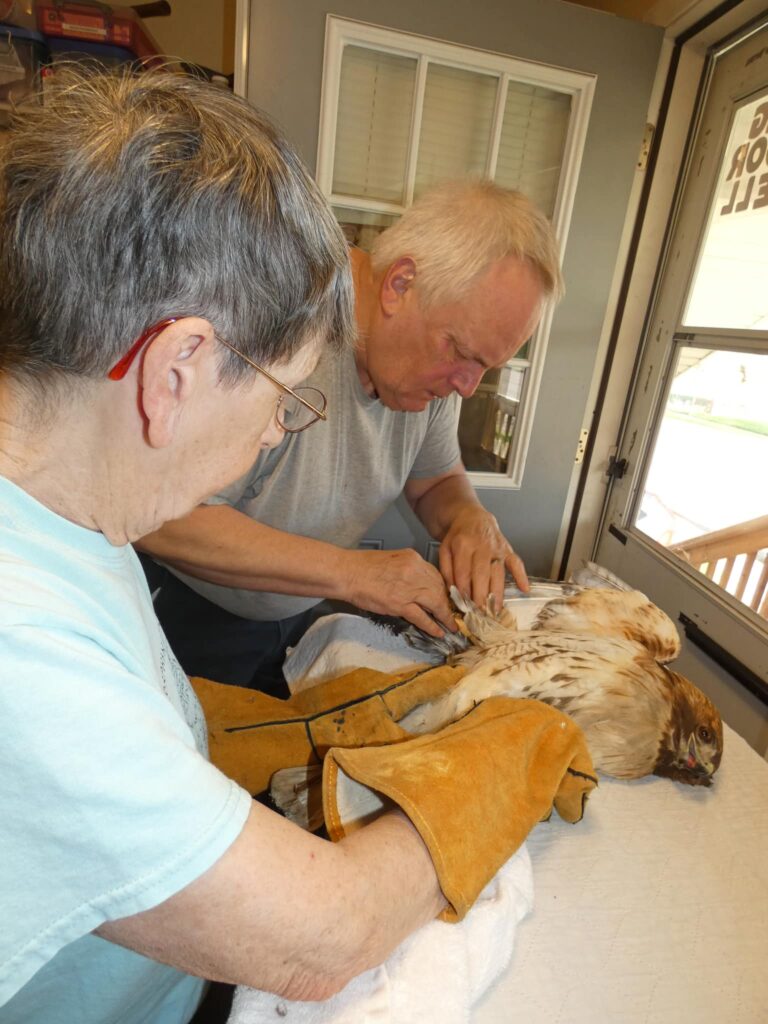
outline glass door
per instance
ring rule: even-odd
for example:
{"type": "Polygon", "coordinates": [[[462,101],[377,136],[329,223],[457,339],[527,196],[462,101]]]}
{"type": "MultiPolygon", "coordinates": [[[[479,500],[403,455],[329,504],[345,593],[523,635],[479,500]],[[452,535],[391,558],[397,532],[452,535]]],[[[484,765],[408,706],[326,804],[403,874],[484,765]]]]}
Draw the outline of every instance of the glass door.
{"type": "Polygon", "coordinates": [[[717,56],[682,195],[617,462],[620,475],[611,490],[603,532],[596,546],[595,559],[639,586],[670,613],[697,628],[760,679],[768,679],[768,78],[768,28],[764,27],[717,56]]]}

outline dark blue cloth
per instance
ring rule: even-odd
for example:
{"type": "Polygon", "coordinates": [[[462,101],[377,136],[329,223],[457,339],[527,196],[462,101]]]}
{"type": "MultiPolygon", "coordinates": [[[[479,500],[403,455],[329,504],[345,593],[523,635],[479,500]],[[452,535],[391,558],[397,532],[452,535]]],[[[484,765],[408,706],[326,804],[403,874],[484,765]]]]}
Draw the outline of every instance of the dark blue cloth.
{"type": "Polygon", "coordinates": [[[202,597],[146,555],[139,554],[152,593],[157,616],[173,651],[187,675],[204,677],[213,681],[255,689],[282,699],[291,696],[282,672],[286,648],[295,645],[304,633],[317,618],[334,610],[324,602],[298,615],[275,621],[255,621],[234,615],[202,597]]]}

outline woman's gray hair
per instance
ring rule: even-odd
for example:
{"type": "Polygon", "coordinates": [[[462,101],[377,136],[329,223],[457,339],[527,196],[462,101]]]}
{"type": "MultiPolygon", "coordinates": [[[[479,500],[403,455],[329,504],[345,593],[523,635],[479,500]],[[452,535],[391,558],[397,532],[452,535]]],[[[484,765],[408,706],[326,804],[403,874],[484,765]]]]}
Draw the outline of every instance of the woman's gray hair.
{"type": "Polygon", "coordinates": [[[422,305],[429,307],[459,298],[468,290],[474,278],[500,259],[513,255],[530,264],[540,276],[546,298],[560,299],[564,291],[557,242],[550,223],[541,211],[521,192],[505,189],[485,180],[444,183],[434,188],[418,199],[395,224],[377,237],[372,250],[372,264],[375,275],[381,275],[400,258],[411,257],[416,265],[416,283],[422,305]]]}
{"type": "MultiPolygon", "coordinates": [[[[346,244],[326,201],[290,146],[262,113],[220,88],[166,71],[57,70],[42,106],[20,112],[0,146],[0,371],[30,383],[63,374],[86,378],[101,378],[147,327],[169,316],[200,316],[210,321],[216,332],[252,358],[268,365],[290,360],[312,337],[340,346],[350,341],[353,329],[353,300],[346,244]]],[[[231,385],[254,371],[222,346],[221,377],[231,385]]]]}

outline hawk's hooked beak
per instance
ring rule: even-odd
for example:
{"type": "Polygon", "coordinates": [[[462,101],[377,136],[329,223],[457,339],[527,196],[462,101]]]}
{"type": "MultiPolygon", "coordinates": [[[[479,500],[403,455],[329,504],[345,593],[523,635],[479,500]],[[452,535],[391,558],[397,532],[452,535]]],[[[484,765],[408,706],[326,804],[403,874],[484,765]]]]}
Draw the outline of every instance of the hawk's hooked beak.
{"type": "Polygon", "coordinates": [[[705,759],[696,740],[695,734],[691,734],[689,739],[685,764],[687,768],[700,774],[711,776],[715,770],[712,762],[705,759]]]}

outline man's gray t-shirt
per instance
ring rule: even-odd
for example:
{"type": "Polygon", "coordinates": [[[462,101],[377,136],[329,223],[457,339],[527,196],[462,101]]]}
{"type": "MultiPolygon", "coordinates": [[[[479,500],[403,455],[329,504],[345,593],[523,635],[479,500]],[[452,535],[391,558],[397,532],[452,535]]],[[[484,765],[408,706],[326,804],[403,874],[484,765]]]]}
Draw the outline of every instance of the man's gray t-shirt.
{"type": "MultiPolygon", "coordinates": [[[[278,447],[261,455],[249,473],[207,503],[228,504],[259,522],[283,531],[323,541],[345,548],[355,548],[371,526],[399,496],[408,478],[428,478],[449,471],[461,458],[457,438],[457,397],[433,400],[423,412],[395,412],[365,394],[357,372],[352,350],[339,355],[324,354],[307,384],[321,389],[328,398],[328,419],[299,434],[288,434],[278,447]]],[[[191,589],[230,612],[256,620],[284,619],[314,606],[321,598],[292,596],[223,587],[175,571],[191,589]]]]}

